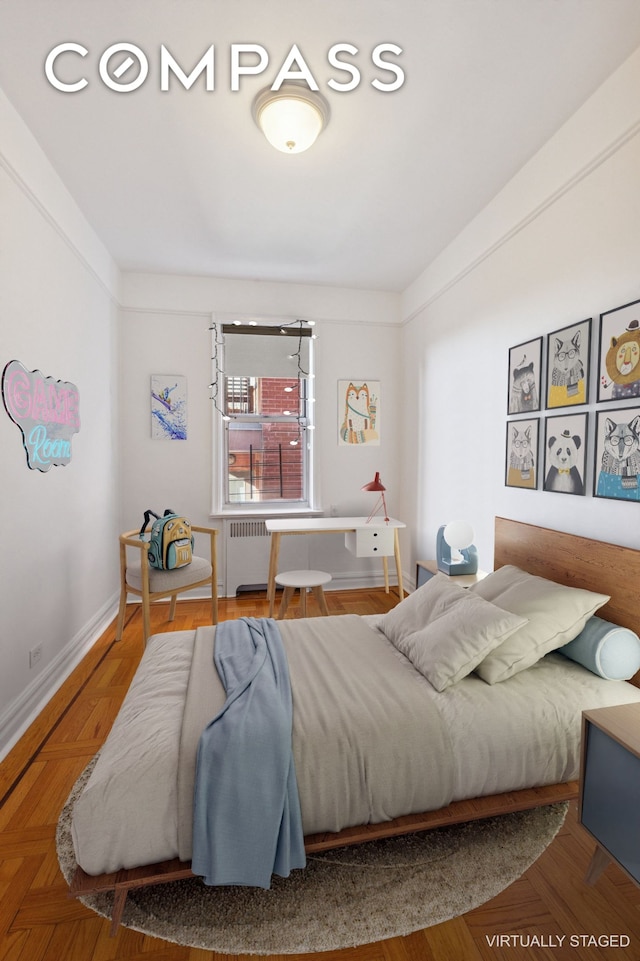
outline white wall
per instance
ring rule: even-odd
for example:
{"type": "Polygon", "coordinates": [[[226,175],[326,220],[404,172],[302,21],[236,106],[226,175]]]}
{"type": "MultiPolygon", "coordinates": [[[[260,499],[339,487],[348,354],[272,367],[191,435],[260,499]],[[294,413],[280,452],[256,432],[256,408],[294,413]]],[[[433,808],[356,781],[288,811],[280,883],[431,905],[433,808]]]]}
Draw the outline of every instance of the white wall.
{"type": "MultiPolygon", "coordinates": [[[[379,470],[389,493],[389,511],[396,510],[400,479],[399,335],[399,295],[309,286],[132,273],[123,275],[122,353],[120,370],[122,481],[122,521],[125,528],[140,525],[145,507],[163,510],[167,506],[189,514],[194,523],[209,523],[212,503],[212,410],[208,387],[211,379],[210,323],[213,315],[257,315],[269,318],[300,318],[316,320],[316,428],[318,506],[339,515],[367,515],[373,506],[372,496],[359,490],[379,470]],[[338,447],[338,380],[351,378],[381,381],[380,447],[338,447]],[[148,385],[152,373],[185,374],[188,386],[188,439],[184,441],[151,441],[148,385]]],[[[348,555],[338,535],[309,539],[309,564],[330,571],[338,579],[354,574],[379,575],[380,564],[348,555]]]]}
{"type": "Polygon", "coordinates": [[[14,109],[0,90],[0,211],[0,369],[14,359],[49,376],[74,383],[79,388],[81,428],[73,437],[71,463],[45,472],[28,469],[20,431],[0,407],[0,486],[3,509],[3,545],[0,596],[0,757],[110,619],[117,590],[117,500],[116,439],[114,426],[117,312],[117,271],[14,109]],[[29,650],[41,644],[43,657],[35,667],[29,669],[29,650]]]}
{"type": "MultiPolygon", "coordinates": [[[[499,515],[640,548],[640,505],[591,497],[592,448],[588,454],[589,486],[587,497],[512,489],[504,486],[508,348],[592,316],[592,346],[597,349],[599,313],[640,298],[640,100],[640,50],[597,93],[403,295],[403,357],[406,384],[405,409],[418,411],[418,419],[404,433],[404,456],[408,465],[401,509],[413,528],[413,556],[433,557],[437,526],[458,516],[474,524],[481,566],[492,569],[494,515],[499,515]]],[[[595,384],[592,379],[589,409],[591,434],[595,417],[595,384]]]]}

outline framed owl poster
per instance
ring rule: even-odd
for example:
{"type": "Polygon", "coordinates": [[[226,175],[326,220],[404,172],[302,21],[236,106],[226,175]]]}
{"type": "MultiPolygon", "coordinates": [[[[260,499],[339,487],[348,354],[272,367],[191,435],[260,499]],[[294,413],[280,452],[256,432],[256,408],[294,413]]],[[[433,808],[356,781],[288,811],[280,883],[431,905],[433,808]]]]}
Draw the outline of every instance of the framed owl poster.
{"type": "Polygon", "coordinates": [[[541,402],[541,373],[542,347],[543,339],[540,337],[511,348],[509,352],[508,391],[508,403],[507,410],[508,414],[530,413],[540,410],[541,402]]]}
{"type": "Polygon", "coordinates": [[[506,440],[506,459],[505,482],[506,486],[533,490],[537,489],[538,470],[539,418],[514,420],[507,423],[506,440]]]}
{"type": "Polygon", "coordinates": [[[338,446],[379,446],[380,442],[379,424],[380,406],[380,382],[369,379],[338,380],[338,446]]]}
{"type": "Polygon", "coordinates": [[[625,501],[640,501],[640,407],[626,407],[608,410],[599,410],[596,414],[596,440],[595,447],[594,496],[625,501]]]}
{"type": "Polygon", "coordinates": [[[547,335],[547,409],[587,404],[588,400],[591,320],[590,318],[557,330],[547,335]]]}

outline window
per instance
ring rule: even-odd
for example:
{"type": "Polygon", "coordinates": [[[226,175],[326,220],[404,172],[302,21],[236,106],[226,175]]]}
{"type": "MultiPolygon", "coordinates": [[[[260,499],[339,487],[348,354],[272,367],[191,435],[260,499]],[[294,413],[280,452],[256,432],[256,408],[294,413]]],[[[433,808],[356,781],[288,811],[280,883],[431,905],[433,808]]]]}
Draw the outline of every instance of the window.
{"type": "Polygon", "coordinates": [[[296,321],[276,326],[260,326],[242,323],[214,325],[213,332],[214,379],[212,385],[214,403],[221,417],[222,432],[222,500],[225,507],[263,508],[267,505],[311,507],[313,404],[312,392],[313,334],[307,321],[296,321]]]}
{"type": "Polygon", "coordinates": [[[226,411],[227,414],[256,413],[255,404],[255,393],[256,387],[255,378],[241,377],[227,377],[225,385],[226,411]]]}

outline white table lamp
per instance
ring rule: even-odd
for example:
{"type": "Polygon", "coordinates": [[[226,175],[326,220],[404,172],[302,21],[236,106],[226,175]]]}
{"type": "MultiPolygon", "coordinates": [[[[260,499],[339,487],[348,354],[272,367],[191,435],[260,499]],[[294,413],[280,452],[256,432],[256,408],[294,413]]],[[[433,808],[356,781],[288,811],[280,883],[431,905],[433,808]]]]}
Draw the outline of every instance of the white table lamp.
{"type": "Polygon", "coordinates": [[[438,570],[449,575],[464,575],[477,573],[478,567],[477,549],[473,543],[474,532],[472,527],[467,521],[455,520],[439,528],[437,535],[436,553],[438,570]]]}

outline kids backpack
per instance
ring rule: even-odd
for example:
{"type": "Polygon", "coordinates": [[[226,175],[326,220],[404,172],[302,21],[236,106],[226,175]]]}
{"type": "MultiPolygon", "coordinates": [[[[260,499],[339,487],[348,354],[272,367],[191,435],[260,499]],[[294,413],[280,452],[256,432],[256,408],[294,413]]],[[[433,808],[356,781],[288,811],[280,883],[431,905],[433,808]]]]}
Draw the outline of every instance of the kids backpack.
{"type": "Polygon", "coordinates": [[[188,565],[192,561],[193,539],[190,522],[187,518],[176,514],[170,509],[166,509],[162,517],[151,510],[145,510],[144,519],[140,532],[140,538],[144,540],[144,534],[151,517],[156,518],[150,529],[148,559],[151,567],[162,570],[171,570],[188,565]]]}

